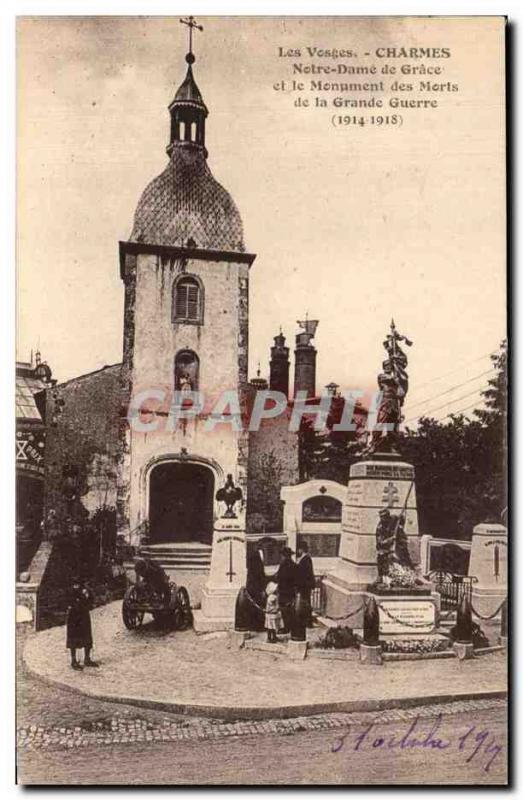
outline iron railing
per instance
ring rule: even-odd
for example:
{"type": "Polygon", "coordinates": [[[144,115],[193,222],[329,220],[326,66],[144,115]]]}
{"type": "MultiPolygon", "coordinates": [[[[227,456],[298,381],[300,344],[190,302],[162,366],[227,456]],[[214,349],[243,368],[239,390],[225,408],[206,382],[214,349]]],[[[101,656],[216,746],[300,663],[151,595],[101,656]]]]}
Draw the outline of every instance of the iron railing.
{"type": "Polygon", "coordinates": [[[324,576],[317,576],[315,579],[315,587],[311,593],[311,601],[312,613],[316,615],[323,615],[325,607],[325,592],[322,581],[324,576]]]}
{"type": "Polygon", "coordinates": [[[477,582],[477,578],[473,576],[463,576],[441,571],[433,571],[428,574],[428,578],[434,585],[435,590],[441,595],[441,611],[448,611],[457,609],[464,596],[471,600],[473,584],[477,582]]]}

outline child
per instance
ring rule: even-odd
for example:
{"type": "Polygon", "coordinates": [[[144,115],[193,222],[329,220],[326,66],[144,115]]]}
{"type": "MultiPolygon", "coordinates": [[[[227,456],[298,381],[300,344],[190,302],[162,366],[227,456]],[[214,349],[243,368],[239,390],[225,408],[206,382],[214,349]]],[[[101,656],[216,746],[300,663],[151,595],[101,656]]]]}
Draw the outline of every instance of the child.
{"type": "Polygon", "coordinates": [[[267,642],[274,643],[278,642],[276,633],[282,626],[282,617],[277,594],[278,590],[277,584],[271,582],[266,586],[267,599],[265,611],[265,627],[267,631],[267,642]]]}
{"type": "Polygon", "coordinates": [[[67,640],[66,645],[71,654],[71,667],[76,670],[80,670],[84,667],[97,667],[98,663],[90,658],[93,644],[90,611],[92,603],[92,596],[90,592],[81,581],[77,580],[73,582],[71,594],[71,601],[67,610],[66,625],[67,640]],[[85,655],[83,667],[77,660],[76,655],[77,648],[84,648],[85,655]]]}

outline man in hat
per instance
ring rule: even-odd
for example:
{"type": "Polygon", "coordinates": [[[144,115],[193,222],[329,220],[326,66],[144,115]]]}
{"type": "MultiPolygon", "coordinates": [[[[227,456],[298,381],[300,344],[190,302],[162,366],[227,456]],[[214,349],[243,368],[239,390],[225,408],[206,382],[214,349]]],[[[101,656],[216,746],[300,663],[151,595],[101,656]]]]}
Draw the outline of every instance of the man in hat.
{"type": "Polygon", "coordinates": [[[293,606],[296,592],[297,578],[296,565],[292,557],[294,554],[290,547],[283,547],[281,551],[280,565],[274,579],[278,586],[278,592],[284,627],[282,633],[287,633],[291,630],[293,615],[293,606]]]}
{"type": "Polygon", "coordinates": [[[160,596],[166,603],[170,598],[170,588],[168,575],[160,565],[146,558],[137,558],[134,565],[138,585],[148,586],[151,590],[160,596]]]}
{"type": "Polygon", "coordinates": [[[297,547],[296,576],[296,587],[303,600],[307,605],[308,611],[307,627],[312,627],[311,591],[315,588],[315,579],[312,559],[309,553],[307,541],[301,540],[297,547]]]}

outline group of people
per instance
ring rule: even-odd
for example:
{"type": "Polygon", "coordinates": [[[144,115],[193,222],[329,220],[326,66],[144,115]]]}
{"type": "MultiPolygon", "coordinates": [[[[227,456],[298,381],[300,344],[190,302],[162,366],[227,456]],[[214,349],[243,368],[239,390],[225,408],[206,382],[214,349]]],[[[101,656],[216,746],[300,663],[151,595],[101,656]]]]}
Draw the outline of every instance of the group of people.
{"type": "Polygon", "coordinates": [[[293,557],[295,553],[288,547],[282,548],[279,567],[276,573],[269,579],[266,575],[261,550],[254,550],[248,554],[246,590],[247,608],[243,606],[241,625],[252,630],[267,630],[267,642],[276,643],[278,633],[287,633],[291,631],[295,620],[295,600],[299,596],[306,615],[305,624],[309,627],[312,623],[311,593],[315,586],[315,578],[312,560],[306,542],[302,542],[297,546],[296,561],[293,557]]]}
{"type": "MultiPolygon", "coordinates": [[[[301,621],[307,626],[312,625],[311,593],[315,586],[313,563],[306,542],[298,544],[295,561],[293,551],[288,547],[282,548],[278,570],[270,579],[266,575],[261,550],[254,550],[248,555],[245,593],[247,600],[247,610],[243,609],[243,624],[251,630],[266,630],[268,642],[277,642],[277,634],[291,632],[295,623],[296,598],[300,598],[302,607],[305,611],[305,619],[301,621]]],[[[93,642],[90,614],[94,601],[93,594],[84,581],[75,579],[72,584],[69,604],[66,617],[66,646],[70,652],[72,669],[79,670],[100,665],[91,657],[93,642]],[[76,655],[78,649],[84,649],[84,660],[82,665],[76,655]]],[[[138,558],[134,561],[138,587],[146,583],[160,595],[166,595],[170,591],[168,577],[161,567],[147,559],[138,558]]]]}

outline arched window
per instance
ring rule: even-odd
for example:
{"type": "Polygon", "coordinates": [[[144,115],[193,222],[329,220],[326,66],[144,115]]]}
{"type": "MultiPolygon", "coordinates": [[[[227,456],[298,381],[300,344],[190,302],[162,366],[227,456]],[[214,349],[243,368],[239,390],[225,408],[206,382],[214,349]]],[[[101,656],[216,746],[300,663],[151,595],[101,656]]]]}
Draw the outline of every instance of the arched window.
{"type": "Polygon", "coordinates": [[[192,276],[183,276],[175,282],[173,289],[173,321],[203,324],[203,288],[201,282],[196,278],[192,276]]]}
{"type": "Polygon", "coordinates": [[[176,355],[174,369],[174,385],[175,391],[184,392],[197,391],[199,387],[199,360],[197,355],[191,350],[181,350],[176,355]]]}

